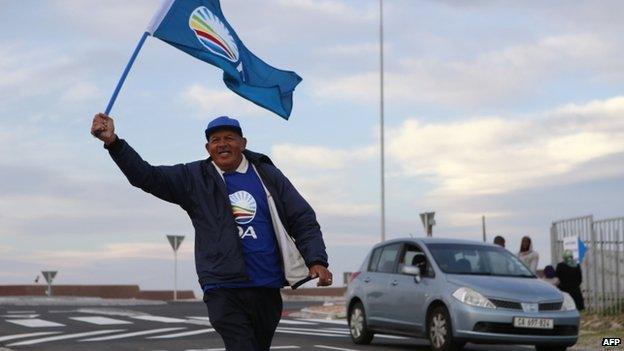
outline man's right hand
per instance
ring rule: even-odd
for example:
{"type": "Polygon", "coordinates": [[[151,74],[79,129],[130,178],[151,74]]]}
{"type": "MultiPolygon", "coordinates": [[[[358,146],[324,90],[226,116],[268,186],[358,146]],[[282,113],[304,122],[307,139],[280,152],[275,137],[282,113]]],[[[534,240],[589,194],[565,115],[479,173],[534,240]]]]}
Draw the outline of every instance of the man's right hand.
{"type": "Polygon", "coordinates": [[[114,130],[114,124],[113,119],[103,113],[99,113],[94,116],[92,123],[91,132],[92,135],[101,140],[107,145],[108,145],[115,141],[116,137],[114,130]]]}

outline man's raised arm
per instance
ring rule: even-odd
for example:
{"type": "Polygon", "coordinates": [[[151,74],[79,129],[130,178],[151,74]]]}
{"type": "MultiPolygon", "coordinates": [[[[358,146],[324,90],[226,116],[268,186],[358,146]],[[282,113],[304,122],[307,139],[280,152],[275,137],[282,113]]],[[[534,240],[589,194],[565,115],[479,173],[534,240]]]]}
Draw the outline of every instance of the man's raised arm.
{"type": "Polygon", "coordinates": [[[172,166],[152,166],[141,158],[139,154],[122,139],[119,139],[115,133],[114,122],[112,118],[102,113],[97,113],[93,119],[91,129],[91,134],[100,140],[104,142],[104,147],[108,150],[110,155],[132,185],[141,189],[157,197],[166,201],[178,204],[185,208],[187,204],[190,184],[187,180],[187,171],[185,166],[181,164],[172,166]]]}

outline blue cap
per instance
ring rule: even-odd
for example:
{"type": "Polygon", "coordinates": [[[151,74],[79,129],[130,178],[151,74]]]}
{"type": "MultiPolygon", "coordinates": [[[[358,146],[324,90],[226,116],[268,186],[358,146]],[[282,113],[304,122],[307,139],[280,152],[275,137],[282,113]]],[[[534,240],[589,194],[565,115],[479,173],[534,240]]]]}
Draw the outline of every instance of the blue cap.
{"type": "Polygon", "coordinates": [[[211,133],[215,131],[223,128],[230,129],[234,131],[242,137],[242,130],[238,121],[238,120],[224,116],[220,116],[211,121],[208,125],[205,131],[206,139],[208,140],[211,133]]]}

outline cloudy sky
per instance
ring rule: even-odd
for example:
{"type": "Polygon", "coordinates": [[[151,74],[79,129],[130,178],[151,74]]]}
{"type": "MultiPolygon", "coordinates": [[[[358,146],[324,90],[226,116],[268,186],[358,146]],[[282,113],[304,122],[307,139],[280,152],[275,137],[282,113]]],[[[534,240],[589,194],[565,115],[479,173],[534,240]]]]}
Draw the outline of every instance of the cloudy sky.
{"type": "MultiPolygon", "coordinates": [[[[589,214],[600,218],[624,216],[624,45],[621,1],[447,1],[385,0],[387,237],[423,236],[418,212],[436,210],[434,236],[481,239],[481,216],[486,215],[489,240],[498,233],[506,236],[509,250],[516,251],[522,235],[530,235],[541,258],[539,266],[550,263],[549,226],[555,220],[589,214]]],[[[131,187],[89,130],[93,115],[103,110],[131,52],[160,2],[156,0],[121,1],[34,0],[30,1],[0,0],[0,268],[0,284],[30,284],[42,269],[59,270],[58,284],[138,284],[145,289],[164,289],[173,286],[172,251],[164,236],[170,233],[187,236],[180,250],[180,288],[198,290],[193,263],[193,229],[184,211],[131,187]]],[[[295,93],[293,114],[288,122],[236,96],[223,85],[219,70],[149,37],[112,112],[118,132],[151,164],[172,164],[205,158],[203,129],[208,121],[223,113],[240,119],[251,149],[268,154],[314,206],[323,229],[334,274],[356,270],[369,247],[380,240],[378,2],[371,0],[222,0],[223,12],[249,49],[274,66],[295,71],[304,78],[295,93]]]]}

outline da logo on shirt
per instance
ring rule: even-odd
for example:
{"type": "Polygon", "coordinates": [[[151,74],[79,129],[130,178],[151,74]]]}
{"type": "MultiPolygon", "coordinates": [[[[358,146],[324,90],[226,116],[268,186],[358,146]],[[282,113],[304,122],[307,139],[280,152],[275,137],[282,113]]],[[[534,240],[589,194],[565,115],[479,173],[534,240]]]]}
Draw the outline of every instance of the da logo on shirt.
{"type": "Polygon", "coordinates": [[[229,195],[230,200],[232,208],[234,218],[237,224],[241,225],[246,224],[250,222],[254,219],[256,213],[257,205],[255,200],[251,194],[245,191],[241,190],[229,195]]]}

